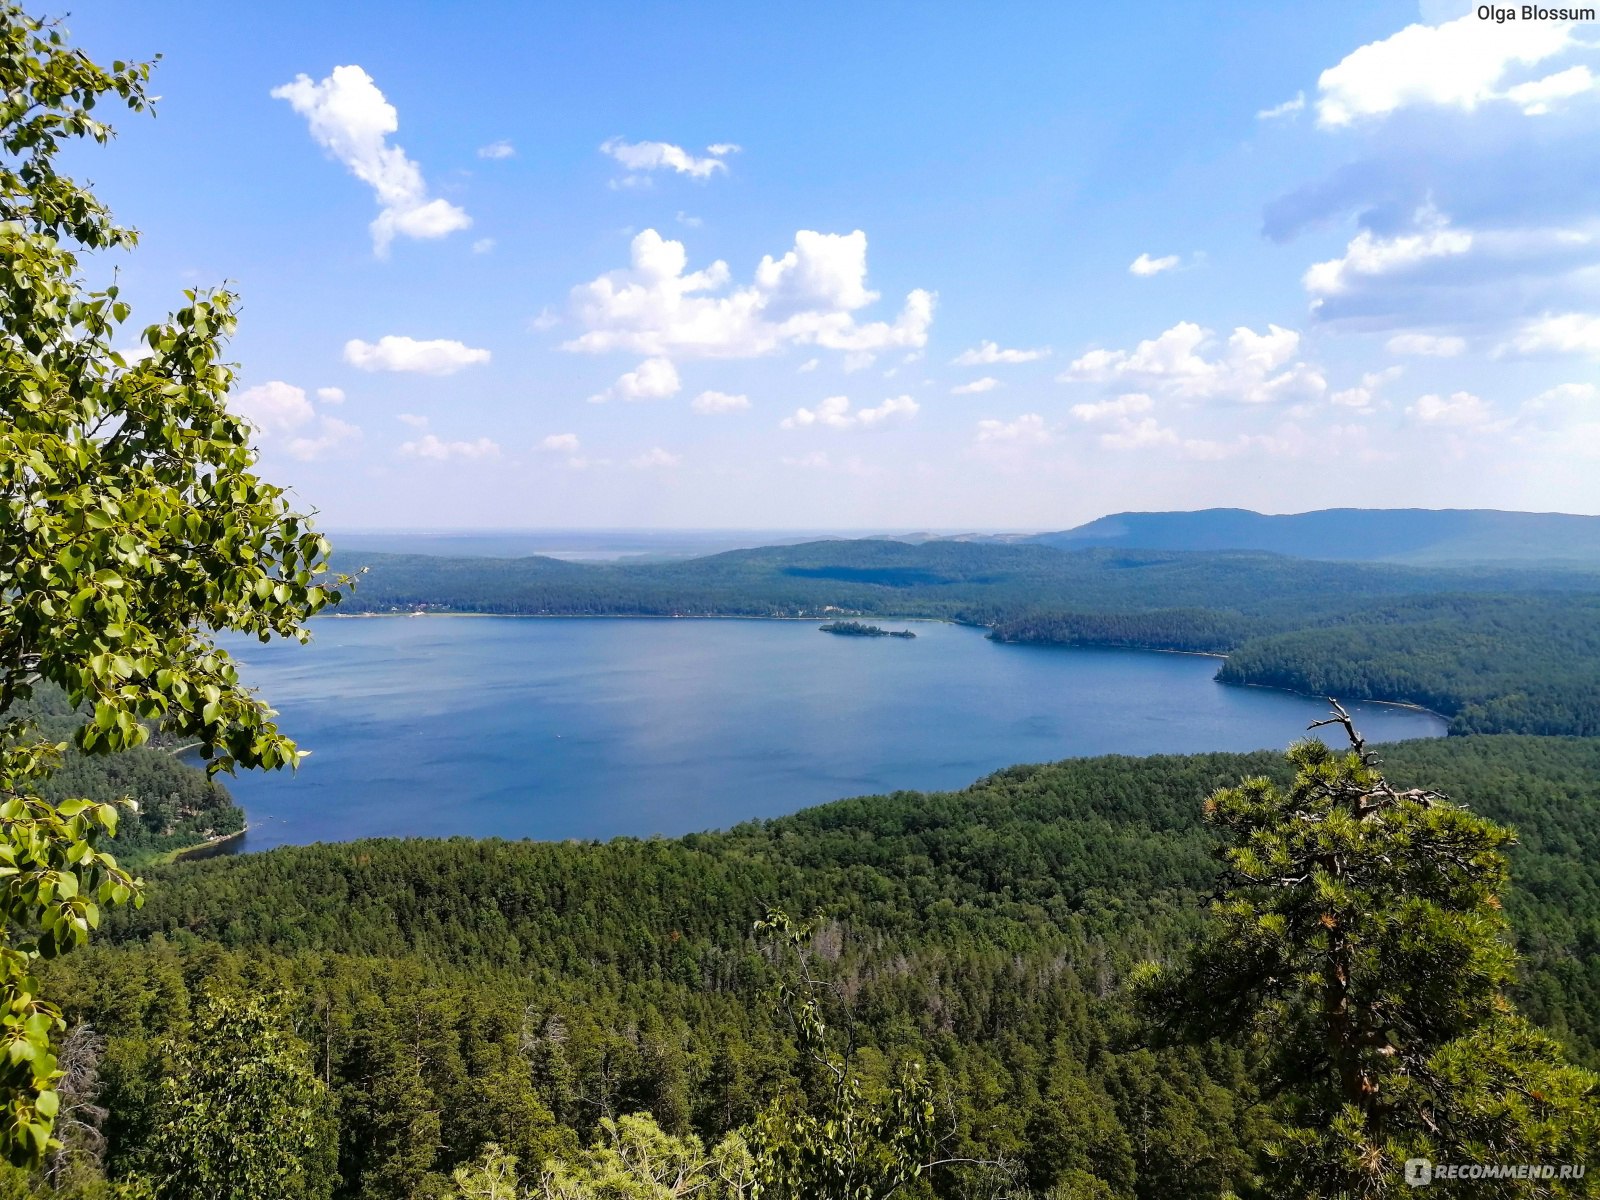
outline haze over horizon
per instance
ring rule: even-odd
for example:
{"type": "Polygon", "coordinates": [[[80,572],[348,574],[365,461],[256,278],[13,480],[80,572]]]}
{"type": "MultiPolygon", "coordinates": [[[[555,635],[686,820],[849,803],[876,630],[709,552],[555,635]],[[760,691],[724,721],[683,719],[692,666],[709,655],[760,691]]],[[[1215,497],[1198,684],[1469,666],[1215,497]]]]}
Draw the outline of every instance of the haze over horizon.
{"type": "Polygon", "coordinates": [[[1039,531],[1066,529],[1114,512],[1238,507],[1279,514],[1357,505],[1600,513],[1600,24],[1479,20],[1470,4],[1228,5],[1000,6],[976,21],[951,7],[811,5],[803,14],[718,4],[691,23],[666,4],[611,11],[485,3],[448,21],[435,6],[281,4],[268,9],[84,0],[66,22],[91,57],[165,56],[157,70],[158,120],[121,116],[112,148],[71,153],[121,220],[143,231],[139,254],[114,260],[139,324],[159,318],[181,289],[232,282],[242,294],[240,407],[259,425],[264,469],[335,530],[569,529],[1039,531]]]}

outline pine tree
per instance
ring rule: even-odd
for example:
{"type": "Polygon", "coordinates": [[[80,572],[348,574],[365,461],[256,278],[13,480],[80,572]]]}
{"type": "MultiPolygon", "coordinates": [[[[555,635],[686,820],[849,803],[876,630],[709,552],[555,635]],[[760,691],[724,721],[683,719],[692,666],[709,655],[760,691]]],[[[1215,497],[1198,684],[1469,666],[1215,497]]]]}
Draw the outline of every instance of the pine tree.
{"type": "MultiPolygon", "coordinates": [[[[1600,1145],[1599,1079],[1564,1063],[1556,1042],[1521,1019],[1508,997],[1517,962],[1499,900],[1509,882],[1505,852],[1515,835],[1431,790],[1397,788],[1385,779],[1345,711],[1337,705],[1329,724],[1344,728],[1351,748],[1338,753],[1317,739],[1300,742],[1287,755],[1298,773],[1287,791],[1262,777],[1216,792],[1205,803],[1205,816],[1223,837],[1224,878],[1205,939],[1180,970],[1154,973],[1142,987],[1145,1008],[1164,1026],[1191,1036],[1243,1036],[1254,1042],[1287,1132],[1268,1163],[1272,1194],[1318,1197],[1404,1195],[1403,1163],[1414,1157],[1449,1163],[1580,1164],[1600,1145]]],[[[1558,1180],[1487,1182],[1482,1195],[1578,1195],[1558,1180]]]]}

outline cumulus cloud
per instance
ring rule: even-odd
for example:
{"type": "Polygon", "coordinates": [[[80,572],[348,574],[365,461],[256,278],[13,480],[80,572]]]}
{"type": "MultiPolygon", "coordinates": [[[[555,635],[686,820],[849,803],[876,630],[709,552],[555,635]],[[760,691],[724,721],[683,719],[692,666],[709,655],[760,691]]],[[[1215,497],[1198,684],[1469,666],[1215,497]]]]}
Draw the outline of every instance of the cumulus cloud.
{"type": "Polygon", "coordinates": [[[1318,320],[1352,322],[1370,327],[1424,327],[1445,324],[1502,325],[1532,309],[1581,302],[1595,293],[1595,265],[1600,262],[1600,223],[1591,218],[1581,225],[1457,227],[1427,203],[1387,233],[1362,228],[1341,257],[1313,264],[1302,277],[1318,320]]]}
{"type": "Polygon", "coordinates": [[[910,396],[903,395],[885,400],[875,407],[852,410],[850,400],[844,396],[827,397],[814,410],[800,406],[792,416],[781,421],[780,427],[786,429],[820,426],[836,429],[867,428],[878,426],[896,417],[910,418],[919,411],[920,405],[910,396]]]}
{"type": "Polygon", "coordinates": [[[1170,255],[1154,258],[1147,253],[1141,253],[1129,266],[1128,271],[1135,276],[1148,277],[1179,267],[1180,259],[1178,255],[1170,255]]]}
{"type": "Polygon", "coordinates": [[[271,91],[272,97],[285,100],[307,120],[312,137],[374,192],[381,210],[369,227],[376,255],[386,257],[395,236],[432,240],[471,226],[471,219],[464,210],[442,199],[430,199],[420,168],[388,137],[398,130],[398,114],[361,66],[337,66],[328,77],[317,83],[305,74],[271,91]]]}
{"type": "Polygon", "coordinates": [[[1390,337],[1385,346],[1391,354],[1406,356],[1431,357],[1455,357],[1464,352],[1467,346],[1465,339],[1457,336],[1420,333],[1403,333],[1390,337]]]}
{"type": "Polygon", "coordinates": [[[316,394],[319,400],[328,404],[338,405],[344,403],[347,394],[341,388],[329,386],[316,389],[316,394]]]}
{"type": "Polygon", "coordinates": [[[1296,114],[1303,110],[1306,105],[1306,98],[1304,92],[1300,91],[1294,97],[1275,106],[1257,112],[1256,117],[1260,120],[1275,120],[1296,114]]]}
{"type": "Polygon", "coordinates": [[[879,299],[866,285],[866,236],[861,230],[845,235],[798,231],[793,248],[779,258],[763,257],[749,285],[730,288],[731,272],[724,261],[691,273],[684,245],[648,228],[632,240],[630,268],[614,271],[572,290],[572,311],[585,332],[563,344],[566,350],[591,353],[626,350],[653,356],[751,359],[797,344],[860,354],[924,345],[933,314],[934,294],[920,289],[910,292],[896,321],[859,322],[855,313],[879,299]]]}
{"type": "Polygon", "coordinates": [[[668,468],[678,466],[682,461],[681,456],[670,452],[661,447],[657,446],[629,461],[629,465],[636,469],[668,468]]]}
{"type": "Polygon", "coordinates": [[[491,160],[501,160],[515,156],[516,151],[513,145],[509,140],[501,139],[481,147],[476,151],[479,158],[491,160]]]}
{"type": "Polygon", "coordinates": [[[1348,245],[1345,254],[1339,258],[1313,264],[1304,274],[1303,285],[1314,296],[1340,295],[1350,291],[1362,281],[1376,277],[1400,274],[1428,260],[1463,255],[1472,249],[1474,240],[1471,232],[1454,229],[1435,212],[1418,214],[1424,227],[1411,233],[1385,238],[1363,229],[1348,245]]]}
{"type": "Polygon", "coordinates": [[[576,453],[580,447],[580,441],[577,435],[570,433],[548,435],[541,440],[539,448],[545,451],[565,453],[576,453]]]}
{"type": "Polygon", "coordinates": [[[1176,445],[1180,439],[1173,429],[1163,426],[1155,418],[1148,417],[1135,421],[1124,421],[1118,430],[1100,434],[1099,443],[1106,448],[1122,450],[1132,450],[1164,445],[1176,445]]]}
{"type": "Polygon", "coordinates": [[[1125,418],[1151,410],[1153,402],[1150,396],[1142,393],[1129,393],[1101,401],[1074,405],[1070,411],[1075,418],[1088,422],[1125,418]]]}
{"type": "Polygon", "coordinates": [[[614,182],[614,186],[640,186],[649,183],[648,172],[669,171],[702,181],[727,170],[726,156],[741,149],[732,143],[718,143],[708,147],[705,157],[697,157],[676,144],[654,141],[630,143],[618,136],[601,143],[600,150],[623,166],[630,174],[614,182]]]}
{"type": "Polygon", "coordinates": [[[414,429],[421,430],[427,429],[430,423],[429,418],[423,415],[410,413],[400,413],[396,415],[396,420],[414,429]]]}
{"type": "Polygon", "coordinates": [[[1051,352],[1050,348],[1024,349],[1002,348],[995,342],[985,340],[976,348],[966,350],[952,360],[952,365],[965,366],[1026,363],[1048,357],[1051,352]]]}
{"type": "Polygon", "coordinates": [[[731,394],[718,391],[705,391],[696,396],[691,402],[692,411],[704,415],[720,414],[748,409],[751,404],[747,396],[740,394],[731,394]]]}
{"type": "Polygon", "coordinates": [[[1600,315],[1584,313],[1568,313],[1544,316],[1525,322],[1508,342],[1497,349],[1497,354],[1538,355],[1575,355],[1600,356],[1600,315]]]}
{"type": "Polygon", "coordinates": [[[1052,436],[1042,416],[1035,413],[1028,413],[1008,422],[995,419],[985,419],[977,422],[977,440],[981,443],[1041,444],[1050,441],[1052,436]]]}
{"type": "Polygon", "coordinates": [[[1465,428],[1487,426],[1493,419],[1492,409],[1480,396],[1464,391],[1458,391],[1447,397],[1431,394],[1421,396],[1413,406],[1406,408],[1407,416],[1422,424],[1460,427],[1465,428]]]}
{"type": "Polygon", "coordinates": [[[289,454],[302,462],[320,458],[336,448],[361,438],[361,431],[358,426],[335,417],[324,415],[319,418],[315,433],[303,433],[290,439],[285,446],[289,454]]]}
{"type": "Polygon", "coordinates": [[[281,381],[271,381],[244,390],[235,396],[233,406],[254,428],[263,433],[283,433],[300,427],[313,419],[315,413],[304,389],[281,381]]]}
{"type": "Polygon", "coordinates": [[[1469,15],[1438,25],[1413,24],[1385,39],[1362,46],[1322,73],[1318,81],[1317,120],[1325,129],[1346,126],[1364,118],[1381,118],[1409,105],[1430,105],[1470,110],[1497,100],[1514,104],[1529,116],[1547,112],[1550,103],[1593,86],[1586,71],[1580,81],[1571,69],[1508,86],[1508,76],[1565,52],[1576,44],[1573,25],[1557,21],[1516,20],[1500,24],[1469,15]]]}
{"type": "Polygon", "coordinates": [[[360,339],[347,340],[344,349],[344,361],[364,371],[408,372],[442,376],[452,374],[469,366],[490,362],[491,354],[487,349],[472,348],[459,341],[446,339],[419,340],[406,336],[386,335],[373,344],[360,339]]]}
{"type": "Polygon", "coordinates": [[[637,401],[670,397],[680,390],[681,382],[674,364],[666,357],[654,357],[641,362],[635,370],[623,374],[607,391],[589,397],[590,403],[603,403],[612,398],[637,401]]]}
{"type": "Polygon", "coordinates": [[[1156,392],[1181,400],[1230,400],[1253,405],[1294,398],[1315,398],[1324,392],[1327,384],[1319,372],[1297,358],[1300,336],[1296,331],[1269,324],[1264,334],[1240,326],[1214,354],[1215,340],[1211,332],[1192,322],[1181,322],[1154,338],[1142,341],[1132,350],[1093,349],[1074,361],[1058,378],[1062,381],[1132,385],[1144,392],[1156,392]]]}
{"type": "Polygon", "coordinates": [[[472,441],[445,441],[430,432],[417,440],[404,443],[399,447],[399,453],[402,457],[426,459],[440,461],[455,459],[477,460],[498,457],[501,451],[497,443],[484,436],[472,441]]]}
{"type": "Polygon", "coordinates": [[[255,429],[262,440],[279,444],[293,457],[302,461],[315,460],[342,445],[360,439],[361,432],[358,426],[337,418],[317,413],[304,389],[282,381],[270,381],[244,390],[233,398],[232,407],[255,429]]]}
{"type": "Polygon", "coordinates": [[[983,377],[968,383],[951,388],[951,394],[958,395],[977,394],[987,392],[1001,386],[1001,381],[993,377],[983,377]]]}

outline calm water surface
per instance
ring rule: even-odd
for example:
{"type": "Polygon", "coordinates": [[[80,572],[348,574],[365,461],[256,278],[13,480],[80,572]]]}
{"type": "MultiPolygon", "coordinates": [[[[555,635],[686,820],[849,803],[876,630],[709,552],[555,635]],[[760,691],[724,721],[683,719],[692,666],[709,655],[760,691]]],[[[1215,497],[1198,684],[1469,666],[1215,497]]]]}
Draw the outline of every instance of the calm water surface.
{"type": "MultiPolygon", "coordinates": [[[[554,839],[685,833],[781,814],[840,797],[897,790],[959,788],[1002,766],[1087,755],[1282,748],[1324,711],[1319,701],[1274,691],[1217,685],[1213,659],[1151,652],[1003,646],[968,628],[918,621],[916,640],[839,638],[797,621],[484,618],[318,619],[312,645],[230,642],[247,678],[280,713],[280,725],[313,753],[298,773],[243,773],[228,785],[250,816],[246,849],[373,836],[497,836],[554,839]]],[[[1440,735],[1444,724],[1431,715],[1383,705],[1357,709],[1361,729],[1374,741],[1440,735]]]]}

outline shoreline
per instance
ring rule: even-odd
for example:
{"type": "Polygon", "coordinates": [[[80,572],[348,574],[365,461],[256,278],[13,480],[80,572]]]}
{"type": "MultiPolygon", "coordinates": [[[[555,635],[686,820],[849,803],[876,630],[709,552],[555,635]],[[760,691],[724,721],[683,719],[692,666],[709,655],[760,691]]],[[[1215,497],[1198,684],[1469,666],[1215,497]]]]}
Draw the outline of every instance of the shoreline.
{"type": "Polygon", "coordinates": [[[246,827],[232,833],[216,836],[194,845],[171,851],[161,857],[159,861],[164,865],[207,858],[221,853],[232,843],[244,839],[249,831],[248,824],[246,827]]]}

